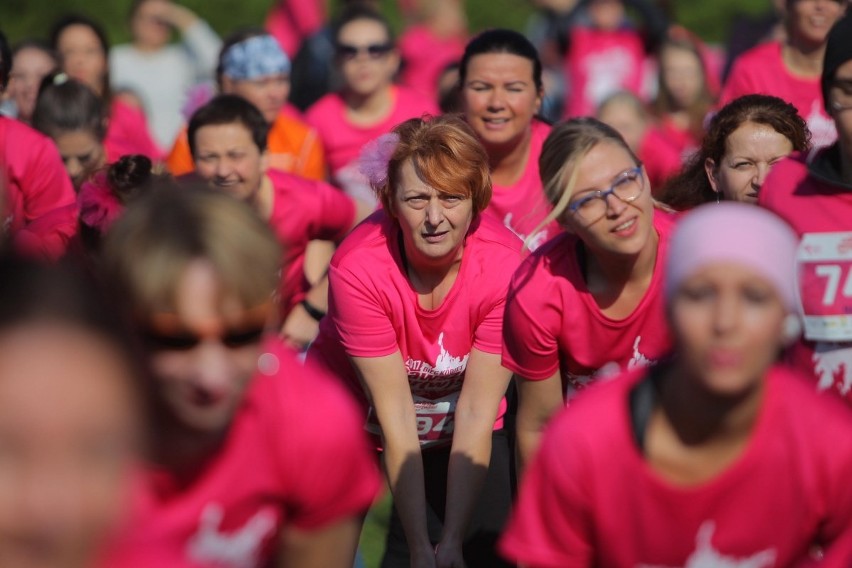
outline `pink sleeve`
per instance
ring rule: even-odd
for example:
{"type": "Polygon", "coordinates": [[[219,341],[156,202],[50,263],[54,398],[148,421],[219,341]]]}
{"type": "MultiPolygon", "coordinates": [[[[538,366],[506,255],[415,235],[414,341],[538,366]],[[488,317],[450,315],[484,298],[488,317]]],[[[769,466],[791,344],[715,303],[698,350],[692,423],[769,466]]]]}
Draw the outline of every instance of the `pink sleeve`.
{"type": "Polygon", "coordinates": [[[355,222],[356,208],[353,199],[340,190],[325,182],[316,182],[315,185],[317,198],[316,203],[315,222],[311,224],[315,227],[312,238],[324,240],[339,241],[351,230],[355,222]]]}
{"type": "Polygon", "coordinates": [[[474,335],[474,347],[486,353],[498,354],[502,354],[503,321],[504,317],[505,301],[505,289],[503,294],[499,296],[497,301],[485,315],[483,319],[476,328],[474,335]]]}
{"type": "Polygon", "coordinates": [[[566,428],[552,427],[545,434],[541,448],[524,476],[515,508],[507,528],[499,544],[501,552],[507,557],[530,568],[583,568],[594,565],[589,496],[591,481],[583,467],[588,461],[579,449],[579,443],[571,443],[566,428]]]}
{"type": "Polygon", "coordinates": [[[503,327],[502,363],[507,368],[527,379],[542,380],[551,377],[559,368],[558,334],[563,321],[563,309],[561,297],[551,279],[540,267],[542,258],[530,257],[518,270],[512,280],[506,305],[503,327]]]}
{"type": "Polygon", "coordinates": [[[19,180],[25,225],[12,236],[16,249],[25,254],[55,259],[64,253],[71,238],[76,231],[77,208],[74,190],[55,146],[46,138],[34,138],[26,150],[27,165],[23,169],[19,180]]]}
{"type": "MultiPolygon", "coordinates": [[[[347,268],[340,268],[332,264],[329,270],[329,312],[334,327],[347,355],[357,357],[379,357],[389,355],[399,349],[396,333],[380,299],[380,292],[377,288],[377,279],[369,278],[371,274],[375,275],[376,270],[381,271],[384,267],[358,266],[358,275],[347,268]]],[[[384,281],[390,281],[387,276],[384,281]]]]}
{"type": "Polygon", "coordinates": [[[129,154],[142,154],[155,161],[162,161],[165,157],[165,152],[158,147],[150,133],[145,115],[141,108],[132,106],[115,98],[111,107],[110,122],[107,131],[105,142],[109,163],[116,161],[122,156],[129,154]]]}
{"type": "Polygon", "coordinates": [[[294,363],[294,371],[302,374],[299,386],[283,388],[283,395],[291,398],[290,403],[281,402],[290,415],[287,420],[298,419],[299,429],[282,437],[287,441],[279,452],[282,478],[287,480],[287,503],[288,517],[297,528],[310,530],[365,513],[381,490],[381,478],[378,468],[378,459],[369,444],[363,426],[364,420],[350,396],[341,385],[311,364],[302,367],[294,363]],[[293,404],[293,397],[300,399],[303,403],[293,404]]]}

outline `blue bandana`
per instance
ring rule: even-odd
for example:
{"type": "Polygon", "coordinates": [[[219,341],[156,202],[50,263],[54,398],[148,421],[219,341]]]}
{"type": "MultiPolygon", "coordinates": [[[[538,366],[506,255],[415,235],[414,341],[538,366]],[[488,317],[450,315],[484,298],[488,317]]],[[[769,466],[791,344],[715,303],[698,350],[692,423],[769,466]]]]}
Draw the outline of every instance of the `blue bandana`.
{"type": "Polygon", "coordinates": [[[275,39],[269,35],[262,35],[249,38],[230,47],[224,54],[222,58],[222,73],[234,80],[250,80],[265,76],[283,74],[290,74],[291,64],[289,59],[275,39]]]}

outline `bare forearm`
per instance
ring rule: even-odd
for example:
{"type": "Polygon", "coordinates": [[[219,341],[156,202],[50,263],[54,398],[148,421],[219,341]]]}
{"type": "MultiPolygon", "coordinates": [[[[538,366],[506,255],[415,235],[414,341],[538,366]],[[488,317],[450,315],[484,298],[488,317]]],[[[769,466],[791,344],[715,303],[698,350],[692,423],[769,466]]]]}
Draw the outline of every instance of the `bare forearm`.
{"type": "Polygon", "coordinates": [[[442,542],[451,541],[462,542],[489,466],[491,455],[493,420],[486,423],[465,425],[465,420],[457,417],[453,443],[448,470],[446,509],[442,542]]]}
{"type": "Polygon", "coordinates": [[[414,554],[420,553],[424,554],[431,553],[432,548],[426,524],[426,507],[423,466],[420,448],[415,429],[409,436],[400,436],[395,441],[386,437],[383,458],[384,465],[390,488],[394,498],[394,503],[402,524],[410,550],[414,554]]]}

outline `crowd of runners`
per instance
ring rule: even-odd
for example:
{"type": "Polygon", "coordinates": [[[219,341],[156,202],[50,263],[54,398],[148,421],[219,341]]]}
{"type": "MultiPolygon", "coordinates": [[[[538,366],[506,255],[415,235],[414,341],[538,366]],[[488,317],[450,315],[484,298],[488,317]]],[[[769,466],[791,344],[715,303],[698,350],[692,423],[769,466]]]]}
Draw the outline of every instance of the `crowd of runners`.
{"type": "Polygon", "coordinates": [[[172,0],[132,0],[128,17],[132,42],[111,47],[96,14],[65,13],[39,36],[0,45],[0,567],[350,568],[364,563],[358,543],[366,514],[385,491],[393,497],[381,567],[848,568],[852,565],[852,18],[846,0],[778,0],[767,18],[736,27],[727,48],[706,45],[654,0],[539,0],[527,28],[469,31],[463,0],[399,0],[405,25],[398,36],[377,2],[344,2],[331,14],[322,1],[277,0],[262,25],[220,37],[200,16],[172,0]]]}

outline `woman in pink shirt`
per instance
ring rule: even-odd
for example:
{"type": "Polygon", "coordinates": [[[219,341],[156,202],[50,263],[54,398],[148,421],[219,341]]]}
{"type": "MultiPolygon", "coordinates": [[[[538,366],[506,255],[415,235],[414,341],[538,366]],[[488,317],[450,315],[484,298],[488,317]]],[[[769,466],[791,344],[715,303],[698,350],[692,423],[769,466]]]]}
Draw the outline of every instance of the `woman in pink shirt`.
{"type": "Polygon", "coordinates": [[[805,119],[812,134],[814,147],[828,146],[836,139],[837,133],[833,122],[823,105],[820,82],[828,32],[844,13],[848,2],[844,0],[785,0],[787,37],[783,42],[773,41],[759,45],[743,54],[735,61],[721,93],[719,104],[723,105],[742,95],[756,93],[773,95],[793,104],[805,119]]]}
{"type": "Polygon", "coordinates": [[[511,274],[520,260],[520,241],[499,223],[481,213],[489,201],[491,187],[487,156],[468,125],[453,115],[426,120],[409,119],[377,143],[365,165],[383,206],[354,230],[337,249],[329,271],[329,312],[320,325],[320,334],[309,352],[309,360],[318,359],[341,377],[361,401],[369,430],[376,435],[395,504],[383,566],[501,566],[494,545],[511,501],[508,443],[502,427],[509,373],[499,365],[503,307],[511,274]]]}
{"type": "Polygon", "coordinates": [[[836,397],[818,394],[805,378],[776,363],[778,352],[797,337],[795,260],[798,238],[788,225],[766,210],[739,203],[705,205],[686,215],[674,231],[666,270],[666,309],[676,344],[672,359],[650,369],[636,370],[587,390],[554,420],[522,484],[514,517],[501,544],[507,556],[531,568],[566,568],[596,566],[777,567],[812,566],[846,568],[852,558],[852,451],[852,414],[836,397]]]}
{"type": "Polygon", "coordinates": [[[367,179],[359,172],[357,158],[366,143],[388,132],[396,125],[408,119],[426,114],[438,114],[437,103],[407,88],[394,84],[394,77],[399,68],[400,58],[389,23],[379,12],[366,5],[352,4],[341,13],[333,28],[335,59],[343,84],[339,91],[327,94],[310,107],[306,114],[307,122],[317,130],[324,147],[333,182],[355,198],[374,203],[375,199],[367,179]]]}
{"type": "Polygon", "coordinates": [[[672,223],[671,217],[654,208],[646,170],[616,130],[593,118],[580,118],[558,124],[550,134],[541,152],[542,180],[555,209],[545,221],[557,219],[568,229],[529,256],[513,277],[507,301],[503,333],[503,366],[516,373],[519,397],[517,431],[519,454],[523,463],[533,454],[544,426],[554,412],[591,381],[613,375],[621,370],[654,363],[670,349],[671,341],[662,306],[662,267],[672,223]]]}
{"type": "Polygon", "coordinates": [[[672,179],[662,190],[660,200],[677,210],[685,210],[704,203],[723,200],[756,202],[764,182],[772,167],[792,152],[805,152],[810,149],[811,137],[804,120],[793,105],[771,95],[752,94],[743,96],[730,102],[713,117],[699,149],[686,165],[681,173],[672,179]]]}
{"type": "Polygon", "coordinates": [[[485,213],[503,223],[525,241],[528,248],[533,250],[560,231],[555,222],[540,226],[552,207],[545,197],[538,171],[538,162],[543,142],[550,130],[549,125],[537,119],[543,97],[542,66],[535,48],[522,34],[509,30],[497,29],[484,32],[472,40],[467,46],[459,68],[459,83],[463,108],[466,118],[488,153],[493,185],[492,199],[485,213]]]}
{"type": "Polygon", "coordinates": [[[85,84],[104,100],[109,109],[109,117],[105,142],[108,162],[112,162],[126,154],[143,154],[155,160],[163,158],[163,152],[154,141],[149,131],[144,111],[134,97],[112,93],[109,87],[108,66],[107,56],[109,47],[104,30],[94,21],[84,16],[68,15],[56,22],[51,32],[51,45],[60,57],[61,71],[85,84]]]}

